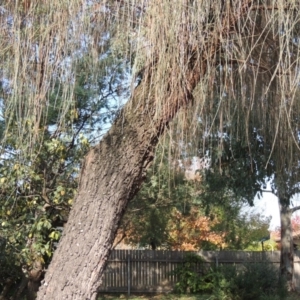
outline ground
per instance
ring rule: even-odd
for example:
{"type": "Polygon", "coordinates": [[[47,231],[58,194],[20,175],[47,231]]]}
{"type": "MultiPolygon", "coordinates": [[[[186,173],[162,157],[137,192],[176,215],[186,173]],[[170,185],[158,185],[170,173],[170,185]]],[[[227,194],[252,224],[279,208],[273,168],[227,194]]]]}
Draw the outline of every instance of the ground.
{"type": "Polygon", "coordinates": [[[100,300],[118,300],[122,299],[139,300],[173,300],[177,299],[184,300],[208,300],[210,296],[211,295],[192,295],[194,296],[188,295],[182,295],[170,294],[150,295],[133,295],[128,298],[127,295],[123,294],[118,295],[112,294],[110,295],[102,295],[97,299],[100,300]]]}
{"type": "MultiPolygon", "coordinates": [[[[211,295],[186,295],[166,294],[156,295],[133,295],[128,298],[127,295],[123,294],[111,294],[109,295],[100,295],[98,299],[99,300],[118,300],[122,299],[139,300],[174,300],[178,299],[183,300],[210,300],[211,295]]],[[[286,300],[299,300],[300,298],[299,294],[293,293],[294,294],[290,294],[286,300]]]]}

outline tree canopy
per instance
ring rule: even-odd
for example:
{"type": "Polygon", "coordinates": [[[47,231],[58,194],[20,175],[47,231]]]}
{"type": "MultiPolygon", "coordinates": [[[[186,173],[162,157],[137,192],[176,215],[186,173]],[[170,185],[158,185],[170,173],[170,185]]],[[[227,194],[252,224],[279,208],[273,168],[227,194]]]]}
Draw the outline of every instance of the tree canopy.
{"type": "MultiPolygon", "coordinates": [[[[26,0],[1,2],[0,23],[3,34],[0,40],[1,86],[5,93],[1,99],[4,127],[2,142],[4,149],[12,131],[16,132],[15,142],[20,164],[24,163],[26,155],[35,156],[35,145],[44,141],[44,135],[40,132],[52,109],[58,110],[55,125],[60,133],[67,125],[70,112],[76,117],[76,103],[73,97],[76,85],[76,71],[83,56],[90,73],[88,83],[91,88],[103,74],[99,73],[99,65],[107,55],[112,54],[112,66],[125,65],[133,78],[126,91],[131,91],[130,100],[117,116],[113,125],[102,141],[88,152],[83,165],[78,194],[63,238],[47,278],[53,283],[48,286],[53,292],[60,283],[66,295],[73,295],[73,300],[82,297],[95,299],[98,278],[102,271],[119,221],[129,200],[137,193],[146,175],[145,171],[153,159],[155,148],[161,135],[168,129],[179,132],[180,142],[195,139],[201,141],[203,154],[218,135],[218,155],[220,163],[225,142],[237,141],[251,158],[251,135],[255,131],[269,151],[265,166],[274,164],[277,185],[280,189],[281,197],[287,202],[289,191],[284,184],[298,163],[299,101],[297,101],[299,77],[299,27],[300,13],[298,0],[235,0],[231,1],[209,0],[159,0],[87,1],[83,0],[51,1],[26,0]],[[77,253],[76,272],[70,272],[74,265],[63,257],[68,248],[76,249],[72,235],[72,230],[78,222],[83,226],[77,233],[81,246],[81,256],[77,253]],[[60,265],[69,273],[75,274],[70,283],[67,278],[55,283],[55,265],[60,265]],[[86,217],[84,211],[97,212],[91,220],[86,217]],[[91,249],[98,247],[102,249],[97,257],[91,249]],[[105,224],[98,224],[96,215],[106,220],[105,224]],[[82,277],[89,278],[89,283],[82,287],[82,277]],[[84,264],[82,258],[89,254],[88,264],[84,264]],[[76,291],[78,285],[83,292],[80,296],[76,291]],[[108,203],[112,203],[110,210],[104,211],[108,203]],[[49,102],[50,95],[54,95],[54,102],[49,102]],[[89,237],[84,233],[90,228],[89,237]],[[177,121],[170,124],[176,115],[177,121]]],[[[114,91],[119,91],[118,85],[110,85],[114,91]]],[[[251,165],[256,162],[250,159],[250,171],[255,172],[251,165]]]]}
{"type": "Polygon", "coordinates": [[[206,165],[198,166],[196,158],[187,160],[170,159],[167,145],[158,146],[153,166],[149,169],[147,178],[140,191],[130,202],[121,223],[115,242],[115,247],[120,243],[140,248],[180,250],[199,251],[199,250],[226,249],[244,250],[248,249],[261,250],[260,240],[269,235],[268,231],[270,219],[259,214],[243,212],[243,206],[247,201],[242,192],[235,186],[236,193],[230,188],[234,185],[224,183],[224,177],[218,172],[207,174],[206,165]]]}
{"type": "MultiPolygon", "coordinates": [[[[56,121],[58,126],[64,126],[66,112],[75,106],[71,96],[74,90],[74,72],[82,55],[86,55],[86,65],[91,66],[90,84],[99,77],[99,61],[108,51],[114,54],[112,59],[129,63],[134,78],[151,77],[151,89],[156,96],[155,104],[159,110],[162,102],[171,101],[172,97],[165,97],[169,90],[185,94],[192,92],[185,70],[189,63],[202,75],[197,80],[192,113],[189,117],[202,123],[202,137],[208,137],[213,127],[218,129],[221,135],[229,132],[247,145],[251,134],[250,124],[254,124],[260,136],[269,140],[273,151],[281,148],[277,161],[284,159],[280,153],[291,153],[297,140],[298,117],[299,105],[296,101],[299,77],[297,70],[299,62],[298,56],[299,16],[298,4],[294,1],[281,0],[271,1],[246,0],[229,3],[225,1],[189,1],[185,0],[167,1],[154,0],[150,1],[105,1],[97,2],[73,1],[48,3],[33,0],[21,2],[8,1],[2,4],[1,25],[4,34],[1,40],[2,82],[6,89],[11,91],[5,101],[10,113],[14,112],[17,119],[20,148],[30,144],[28,136],[25,132],[29,129],[32,141],[49,107],[45,96],[55,90],[57,83],[62,87],[62,101],[55,103],[60,114],[56,121]]],[[[182,113],[180,125],[182,131],[186,122],[186,117],[182,113]]],[[[8,132],[13,119],[9,116],[6,127],[8,132]]]]}
{"type": "MultiPolygon", "coordinates": [[[[78,66],[76,76],[76,83],[73,94],[75,107],[66,113],[65,120],[67,127],[56,127],[59,110],[53,103],[62,101],[62,89],[58,84],[55,91],[49,95],[49,110],[39,129],[39,135],[40,143],[34,144],[29,152],[19,154],[23,150],[18,147],[18,125],[12,126],[1,147],[2,158],[0,164],[0,192],[1,256],[0,287],[1,297],[10,296],[17,300],[26,294],[28,299],[33,299],[35,293],[56,248],[66,222],[77,191],[80,166],[82,158],[87,152],[91,144],[98,140],[105,126],[113,119],[116,112],[116,104],[109,100],[115,93],[107,88],[107,76],[100,79],[91,87],[89,82],[91,74],[83,59],[78,66]]],[[[114,85],[121,75],[121,70],[114,66],[110,74],[110,84],[114,85]]],[[[2,135],[4,134],[8,120],[4,118],[0,126],[2,135]]],[[[3,115],[6,116],[7,107],[3,105],[3,115]]],[[[108,57],[105,61],[106,67],[109,68],[108,57]]],[[[3,91],[4,100],[9,96],[3,91]]]]}

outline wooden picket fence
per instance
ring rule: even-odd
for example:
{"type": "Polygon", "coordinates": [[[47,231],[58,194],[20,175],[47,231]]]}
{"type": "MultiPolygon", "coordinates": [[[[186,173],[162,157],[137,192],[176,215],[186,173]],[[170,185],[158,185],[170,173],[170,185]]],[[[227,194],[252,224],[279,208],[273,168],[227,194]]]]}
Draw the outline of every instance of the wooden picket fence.
{"type": "MultiPolygon", "coordinates": [[[[129,293],[140,292],[144,293],[149,292],[156,293],[172,291],[177,280],[172,271],[183,262],[186,252],[178,251],[162,251],[140,250],[113,250],[108,261],[99,292],[106,292],[129,293]]],[[[207,266],[225,264],[234,264],[238,265],[247,262],[261,262],[266,260],[273,264],[279,268],[280,260],[280,251],[268,252],[255,252],[233,251],[201,251],[197,253],[203,257],[207,266]]],[[[295,286],[300,288],[300,251],[295,252],[295,286]]]]}

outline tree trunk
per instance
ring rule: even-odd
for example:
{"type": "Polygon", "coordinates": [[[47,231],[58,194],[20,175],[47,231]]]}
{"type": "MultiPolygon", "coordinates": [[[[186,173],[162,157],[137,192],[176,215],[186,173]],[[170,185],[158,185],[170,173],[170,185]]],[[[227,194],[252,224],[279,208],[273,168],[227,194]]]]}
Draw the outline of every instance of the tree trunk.
{"type": "Polygon", "coordinates": [[[15,281],[11,278],[7,278],[3,284],[3,288],[0,294],[0,300],[7,300],[8,298],[7,294],[9,293],[10,289],[14,282],[15,281]]]}
{"type": "Polygon", "coordinates": [[[160,111],[155,111],[155,98],[146,98],[145,86],[149,87],[145,79],[136,89],[132,98],[127,104],[109,131],[98,146],[91,149],[84,160],[79,183],[79,190],[61,240],[46,274],[45,279],[38,293],[38,299],[49,300],[57,299],[86,300],[96,299],[101,277],[121,218],[129,200],[136,194],[145,176],[145,171],[153,158],[156,145],[160,136],[169,122],[180,108],[192,100],[192,91],[199,79],[200,68],[194,68],[190,73],[190,90],[183,86],[181,91],[170,94],[170,99],[166,99],[164,107],[160,107],[160,111]]]}
{"type": "MultiPolygon", "coordinates": [[[[287,204],[280,204],[280,208],[281,230],[281,252],[280,271],[281,275],[287,283],[288,290],[294,290],[294,284],[293,280],[294,270],[294,256],[293,237],[291,219],[292,212],[287,204]]],[[[288,201],[285,203],[289,203],[288,201]]]]}
{"type": "MultiPolygon", "coordinates": [[[[192,93],[197,84],[206,71],[206,62],[214,56],[220,42],[217,37],[228,34],[240,17],[247,12],[251,0],[244,0],[242,5],[235,11],[236,15],[232,15],[228,23],[225,13],[224,21],[228,26],[221,28],[222,34],[215,34],[208,44],[209,48],[203,51],[203,58],[199,57],[188,43],[180,47],[180,62],[166,69],[165,78],[169,78],[171,83],[173,77],[178,75],[176,69],[180,66],[184,66],[184,78],[179,86],[173,87],[170,82],[166,82],[166,97],[157,106],[154,94],[151,90],[151,70],[155,70],[155,65],[151,66],[144,74],[148,74],[135,90],[133,95],[109,131],[99,145],[90,150],[85,159],[82,167],[78,193],[58,248],[46,273],[45,279],[38,293],[37,300],[59,300],[63,299],[78,300],[95,300],[103,271],[112,246],[119,222],[130,199],[137,193],[145,176],[145,171],[153,159],[155,148],[159,138],[180,108],[187,106],[193,99],[192,93]]],[[[189,23],[186,22],[178,36],[188,37],[190,29],[189,23]]]]}

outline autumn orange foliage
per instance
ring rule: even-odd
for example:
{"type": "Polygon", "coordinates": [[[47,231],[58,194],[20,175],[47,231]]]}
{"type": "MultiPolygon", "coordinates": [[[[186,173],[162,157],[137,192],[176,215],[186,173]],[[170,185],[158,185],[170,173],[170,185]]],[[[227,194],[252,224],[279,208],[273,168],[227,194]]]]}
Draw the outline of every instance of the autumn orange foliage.
{"type": "Polygon", "coordinates": [[[204,242],[213,244],[219,247],[224,247],[224,238],[225,234],[223,233],[213,231],[212,228],[217,222],[216,220],[211,220],[208,216],[199,215],[199,211],[193,208],[188,215],[184,215],[176,209],[173,212],[173,217],[172,222],[169,229],[169,245],[172,250],[196,251],[201,249],[204,242]]]}
{"type": "MultiPolygon", "coordinates": [[[[204,244],[211,244],[219,248],[223,248],[226,246],[225,241],[226,232],[216,232],[211,228],[218,223],[217,219],[211,220],[209,217],[201,215],[196,208],[192,208],[190,212],[186,215],[174,208],[172,212],[172,216],[167,225],[168,236],[165,241],[163,248],[167,248],[171,250],[196,251],[203,249],[204,244]]],[[[140,226],[135,226],[133,222],[129,222],[123,227],[119,228],[117,236],[113,245],[121,244],[117,247],[124,248],[133,247],[138,244],[142,237],[141,233],[139,230],[143,222],[143,218],[139,221],[141,222],[140,226]]]]}

